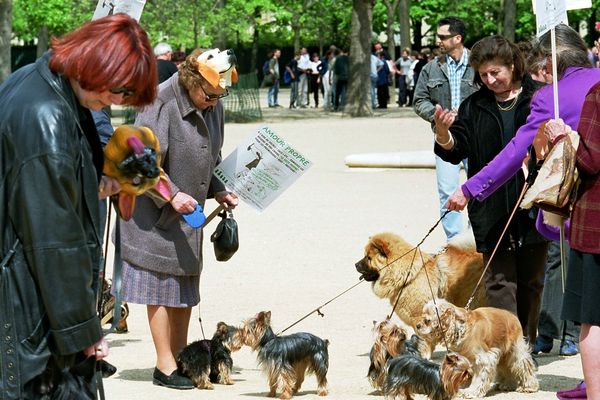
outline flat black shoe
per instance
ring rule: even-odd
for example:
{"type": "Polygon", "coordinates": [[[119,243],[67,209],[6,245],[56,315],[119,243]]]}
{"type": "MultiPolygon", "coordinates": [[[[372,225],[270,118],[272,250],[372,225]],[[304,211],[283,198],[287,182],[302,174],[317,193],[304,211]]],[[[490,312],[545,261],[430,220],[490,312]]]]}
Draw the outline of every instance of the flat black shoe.
{"type": "Polygon", "coordinates": [[[188,378],[179,374],[177,370],[174,371],[168,376],[163,373],[156,367],[153,374],[153,384],[155,385],[162,386],[175,389],[193,389],[194,387],[192,381],[188,378]]]}

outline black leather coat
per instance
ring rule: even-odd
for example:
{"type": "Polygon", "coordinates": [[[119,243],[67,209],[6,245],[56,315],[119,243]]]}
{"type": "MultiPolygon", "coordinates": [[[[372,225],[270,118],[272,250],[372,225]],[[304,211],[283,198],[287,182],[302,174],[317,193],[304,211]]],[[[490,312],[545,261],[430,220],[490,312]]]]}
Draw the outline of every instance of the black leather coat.
{"type": "Polygon", "coordinates": [[[33,397],[24,389],[29,381],[43,371],[52,355],[59,366],[67,366],[73,355],[101,339],[101,328],[95,308],[94,273],[100,254],[98,203],[98,174],[91,157],[97,143],[86,140],[96,134],[89,111],[81,108],[67,80],[52,73],[48,67],[49,53],[35,63],[17,70],[0,87],[0,259],[4,259],[0,272],[0,399],[21,399],[33,397]]]}
{"type": "MultiPolygon", "coordinates": [[[[457,164],[468,157],[468,170],[466,175],[470,178],[476,174],[500,152],[505,145],[502,134],[503,122],[492,91],[484,86],[461,103],[457,119],[450,128],[456,144],[451,150],[445,150],[436,143],[434,150],[439,157],[448,162],[457,164]]],[[[508,182],[482,202],[472,199],[467,206],[478,252],[491,252],[496,244],[512,210],[515,205],[524,183],[523,173],[519,172],[508,182]],[[517,190],[508,190],[510,185],[517,190]]],[[[535,223],[536,210],[518,210],[503,241],[503,248],[543,242],[543,237],[536,232],[535,223]]],[[[514,124],[516,129],[525,124],[530,110],[529,104],[534,93],[539,86],[526,74],[522,83],[523,90],[515,107],[514,124]]]]}

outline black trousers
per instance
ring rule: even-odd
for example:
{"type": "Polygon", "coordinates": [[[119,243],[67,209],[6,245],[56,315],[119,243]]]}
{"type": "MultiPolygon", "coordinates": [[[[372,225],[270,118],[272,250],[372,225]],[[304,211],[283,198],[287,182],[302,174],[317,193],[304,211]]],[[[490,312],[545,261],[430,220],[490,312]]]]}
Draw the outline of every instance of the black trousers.
{"type": "MultiPolygon", "coordinates": [[[[522,326],[524,335],[528,340],[530,344],[534,344],[536,338],[543,285],[544,268],[546,261],[548,242],[534,244],[524,245],[515,249],[499,249],[496,253],[485,274],[486,298],[488,306],[504,309],[516,314],[522,326]]],[[[483,260],[486,265],[492,253],[483,253],[483,260]]]]}

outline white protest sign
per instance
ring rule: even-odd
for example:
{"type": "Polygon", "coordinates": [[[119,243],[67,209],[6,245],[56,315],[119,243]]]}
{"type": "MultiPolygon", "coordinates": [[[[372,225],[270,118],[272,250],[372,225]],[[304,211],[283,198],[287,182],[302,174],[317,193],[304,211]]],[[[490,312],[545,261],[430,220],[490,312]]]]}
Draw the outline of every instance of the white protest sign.
{"type": "Polygon", "coordinates": [[[567,24],[566,0],[535,0],[534,9],[536,16],[536,33],[538,37],[542,35],[553,27],[561,23],[567,24]]]}
{"type": "Polygon", "coordinates": [[[259,211],[263,210],[278,197],[311,166],[312,162],[278,135],[270,127],[266,126],[261,128],[242,143],[215,168],[214,175],[241,199],[259,211]]]}
{"type": "Polygon", "coordinates": [[[99,0],[92,19],[93,20],[118,13],[123,13],[127,14],[134,19],[139,22],[146,0],[99,0]]]}
{"type": "MultiPolygon", "coordinates": [[[[566,10],[573,10],[578,9],[591,8],[592,6],[592,0],[566,0],[566,10]]],[[[535,15],[536,13],[536,0],[532,0],[532,6],[534,13],[535,15]]]]}

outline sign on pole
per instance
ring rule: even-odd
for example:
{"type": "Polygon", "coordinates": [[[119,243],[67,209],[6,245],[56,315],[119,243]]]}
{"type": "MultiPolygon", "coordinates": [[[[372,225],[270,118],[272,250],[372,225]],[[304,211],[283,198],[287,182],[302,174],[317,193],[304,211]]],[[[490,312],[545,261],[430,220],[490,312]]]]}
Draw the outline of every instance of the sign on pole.
{"type": "Polygon", "coordinates": [[[214,174],[230,190],[241,199],[259,211],[263,210],[278,197],[311,166],[312,162],[270,128],[266,126],[261,128],[242,143],[215,168],[214,174]]]}
{"type": "Polygon", "coordinates": [[[139,22],[146,0],[99,0],[92,19],[93,20],[118,13],[123,13],[127,14],[134,19],[139,22]]]}
{"type": "Polygon", "coordinates": [[[534,11],[536,15],[536,33],[539,38],[541,36],[555,26],[561,23],[567,24],[567,8],[565,0],[535,0],[534,7],[534,11]]]}

